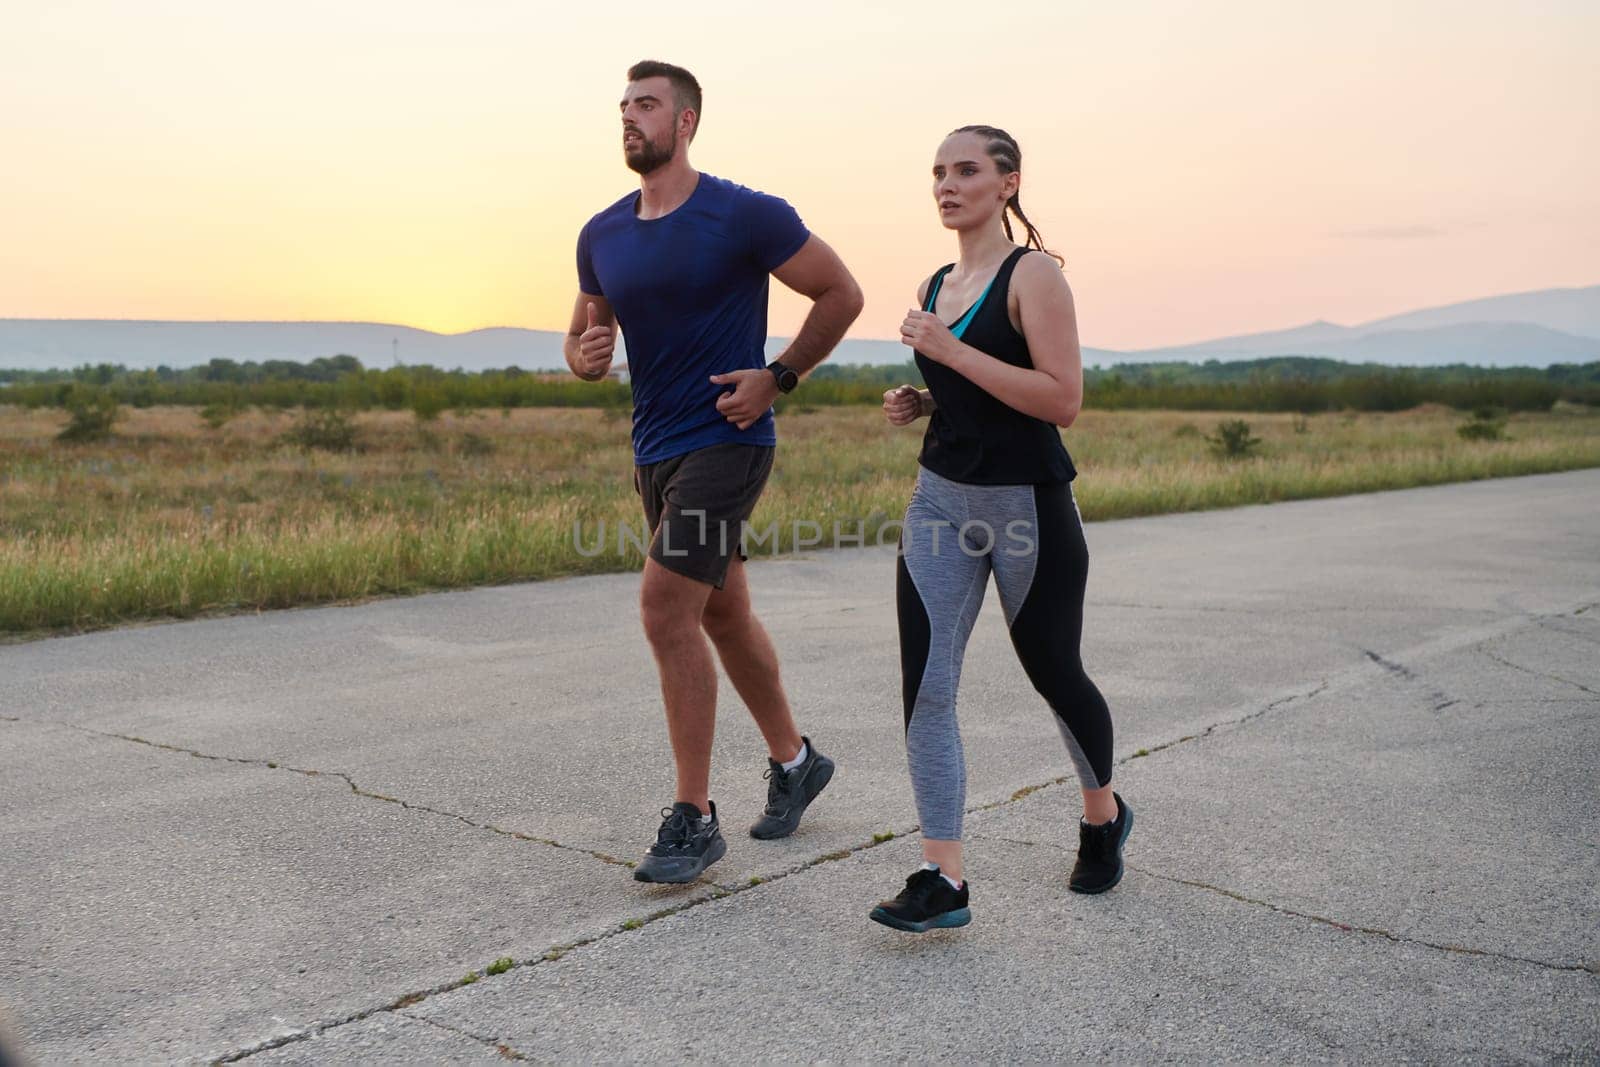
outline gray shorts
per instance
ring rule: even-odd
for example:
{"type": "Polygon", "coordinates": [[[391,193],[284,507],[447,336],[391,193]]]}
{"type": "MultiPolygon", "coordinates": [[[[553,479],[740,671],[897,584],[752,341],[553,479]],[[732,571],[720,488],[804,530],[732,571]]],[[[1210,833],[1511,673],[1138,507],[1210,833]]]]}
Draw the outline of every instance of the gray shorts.
{"type": "Polygon", "coordinates": [[[770,475],[776,449],[770,446],[723,443],[635,468],[635,488],[640,494],[652,537],[648,553],[651,559],[675,573],[722,589],[734,553],[744,560],[742,534],[770,475]]]}

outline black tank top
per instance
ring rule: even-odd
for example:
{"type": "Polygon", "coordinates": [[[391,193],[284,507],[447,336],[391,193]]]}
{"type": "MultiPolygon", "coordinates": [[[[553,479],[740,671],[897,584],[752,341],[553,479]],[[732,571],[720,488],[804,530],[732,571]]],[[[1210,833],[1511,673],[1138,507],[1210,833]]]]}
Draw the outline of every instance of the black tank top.
{"type": "MultiPolygon", "coordinates": [[[[933,472],[954,481],[972,484],[1052,484],[1072,481],[1077,473],[1055,425],[1017,411],[953,370],[916,352],[915,360],[937,405],[928,425],[919,462],[933,472]]],[[[1005,260],[979,299],[951,328],[965,344],[1012,365],[1030,369],[1034,368],[1025,338],[1011,324],[1007,310],[1009,286],[1016,263],[1029,250],[1019,247],[1005,260]]],[[[942,267],[931,279],[923,309],[932,312],[943,281],[955,264],[942,267]]]]}

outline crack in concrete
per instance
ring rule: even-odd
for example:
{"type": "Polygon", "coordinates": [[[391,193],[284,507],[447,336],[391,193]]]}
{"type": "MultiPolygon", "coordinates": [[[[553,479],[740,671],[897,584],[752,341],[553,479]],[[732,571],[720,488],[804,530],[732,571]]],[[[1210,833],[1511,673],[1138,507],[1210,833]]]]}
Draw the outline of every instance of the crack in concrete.
{"type": "Polygon", "coordinates": [[[403,1018],[422,1023],[456,1034],[489,1047],[503,1058],[512,1061],[526,1061],[530,1058],[522,1054],[508,1044],[492,1038],[486,1038],[462,1029],[424,1017],[397,1010],[395,1014],[403,1018]]]}
{"type": "Polygon", "coordinates": [[[1600,966],[1581,963],[1567,964],[1466,946],[1437,942],[1396,934],[1381,928],[1344,922],[1252,897],[1242,893],[1201,881],[1181,878],[1129,864],[1128,868],[1150,877],[1214,893],[1247,904],[1268,909],[1280,914],[1321,924],[1340,930],[1384,938],[1394,943],[1418,946],[1456,955],[1496,959],[1527,964],[1558,972],[1600,974],[1600,966]]]}
{"type": "MultiPolygon", "coordinates": [[[[1378,665],[1388,672],[1407,681],[1416,681],[1420,682],[1424,680],[1417,672],[1403,664],[1390,660],[1374,651],[1362,648],[1361,652],[1369,660],[1378,665]]],[[[1428,696],[1432,702],[1431,711],[1439,712],[1460,703],[1459,699],[1451,697],[1441,689],[1435,688],[1428,696]]]]}
{"type": "MultiPolygon", "coordinates": [[[[1600,974],[1600,966],[1581,963],[1567,964],[1466,946],[1436,942],[1397,934],[1381,928],[1350,923],[1288,907],[1206,882],[1169,875],[1131,863],[1125,863],[1126,868],[1152,878],[1213,893],[1238,902],[1266,909],[1285,916],[1309,921],[1343,931],[1384,938],[1394,943],[1423,947],[1451,954],[1495,959],[1532,965],[1556,972],[1600,974]]],[[[969,836],[973,840],[993,840],[1021,847],[1045,849],[1056,852],[1062,851],[1062,846],[979,832],[969,836]]]]}
{"type": "MultiPolygon", "coordinates": [[[[728,888],[712,885],[712,892],[659,910],[642,919],[629,919],[600,933],[549,948],[541,956],[514,962],[499,972],[503,974],[557,962],[569,952],[640,929],[657,921],[749,891],[825,864],[848,858],[906,835],[897,831],[886,836],[877,835],[869,842],[835,851],[802,863],[775,875],[728,888]]],[[[471,985],[489,976],[483,971],[472,975],[404,995],[386,1004],[365,1009],[344,1017],[323,1022],[222,1055],[212,1062],[217,1064],[237,1062],[255,1054],[316,1037],[333,1029],[386,1012],[400,1012],[434,996],[471,985]]],[[[422,1018],[404,1013],[407,1018],[422,1018]]]]}
{"type": "Polygon", "coordinates": [[[210,1062],[215,1065],[236,1062],[253,1055],[318,1037],[334,1029],[365,1020],[386,1012],[400,1013],[400,1009],[419,1002],[429,996],[470,984],[466,979],[457,979],[425,990],[407,994],[388,1003],[359,1010],[344,1016],[314,1024],[258,1042],[245,1048],[222,1054],[210,1062]]]}
{"type": "Polygon", "coordinates": [[[1555,624],[1554,619],[1567,618],[1567,616],[1555,616],[1553,617],[1536,617],[1535,621],[1539,628],[1547,632],[1559,634],[1593,645],[1600,646],[1600,640],[1584,632],[1565,628],[1555,624]]]}
{"type": "Polygon", "coordinates": [[[1573,687],[1595,696],[1600,696],[1600,690],[1592,689],[1582,684],[1549,672],[1539,671],[1511,661],[1492,651],[1486,650],[1484,654],[1491,659],[1503,665],[1534,676],[1559,682],[1573,687]]]}
{"type": "MultiPolygon", "coordinates": [[[[508,1060],[527,1061],[528,1057],[506,1044],[400,1010],[425,998],[423,994],[414,993],[389,1004],[361,1010],[340,1018],[329,1020],[263,1041],[244,1049],[225,1054],[211,1061],[212,1064],[232,1063],[253,1055],[283,1047],[287,1045],[317,1038],[330,1031],[349,1024],[361,1022],[381,1014],[390,1013],[415,1022],[424,1023],[486,1045],[508,1060]]],[[[465,981],[457,981],[428,991],[428,995],[459,987],[465,981]]]]}
{"type": "Polygon", "coordinates": [[[1550,613],[1530,613],[1525,615],[1541,629],[1577,639],[1586,643],[1600,645],[1600,640],[1585,632],[1564,628],[1554,624],[1560,620],[1577,619],[1596,607],[1600,607],[1600,601],[1581,605],[1571,611],[1550,613]]]}
{"type": "Polygon", "coordinates": [[[1408,680],[1415,680],[1418,676],[1409,668],[1399,663],[1387,659],[1375,651],[1364,648],[1360,650],[1365,657],[1391,673],[1408,680]]]}
{"type": "Polygon", "coordinates": [[[191,748],[154,741],[133,735],[98,730],[69,723],[42,722],[10,716],[0,716],[0,720],[19,723],[68,729],[100,738],[120,740],[199,759],[285,771],[312,778],[336,778],[343,781],[355,796],[396,805],[406,810],[420,812],[457,821],[472,828],[587,856],[610,865],[633,868],[636,864],[601,852],[565,844],[555,840],[472,820],[466,816],[393,797],[360,787],[346,772],[301,768],[262,758],[235,757],[205,753],[191,748]]]}
{"type": "MultiPolygon", "coordinates": [[[[1119,767],[1162,751],[1210,736],[1217,730],[1250,722],[1288,704],[1312,699],[1329,688],[1330,682],[1325,679],[1312,689],[1279,698],[1246,715],[1213,723],[1196,733],[1189,734],[1148,747],[1141,747],[1134,752],[1114,761],[1113,766],[1119,767]]],[[[964,814],[973,814],[989,811],[1020,800],[1030,795],[1052,787],[1080,781],[1075,773],[1018,789],[1009,798],[966,808],[964,814]]]]}

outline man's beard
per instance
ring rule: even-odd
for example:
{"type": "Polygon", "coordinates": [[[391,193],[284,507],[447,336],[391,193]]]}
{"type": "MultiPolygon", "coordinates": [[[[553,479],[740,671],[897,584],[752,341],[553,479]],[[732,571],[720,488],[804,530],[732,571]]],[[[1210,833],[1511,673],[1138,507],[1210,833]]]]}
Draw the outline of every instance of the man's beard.
{"type": "Polygon", "coordinates": [[[625,160],[628,167],[641,175],[646,175],[669,162],[675,153],[677,142],[676,128],[670,130],[670,140],[665,148],[641,137],[639,148],[625,151],[625,160]]]}

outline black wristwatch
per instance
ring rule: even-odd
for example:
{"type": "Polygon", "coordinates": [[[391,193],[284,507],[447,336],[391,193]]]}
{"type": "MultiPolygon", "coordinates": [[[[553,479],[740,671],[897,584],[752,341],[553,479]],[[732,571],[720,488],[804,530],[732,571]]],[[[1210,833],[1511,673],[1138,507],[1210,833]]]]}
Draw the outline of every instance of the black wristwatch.
{"type": "Polygon", "coordinates": [[[765,368],[772,373],[781,393],[787,394],[793,391],[799,383],[799,377],[796,372],[779,361],[775,360],[765,368]]]}

